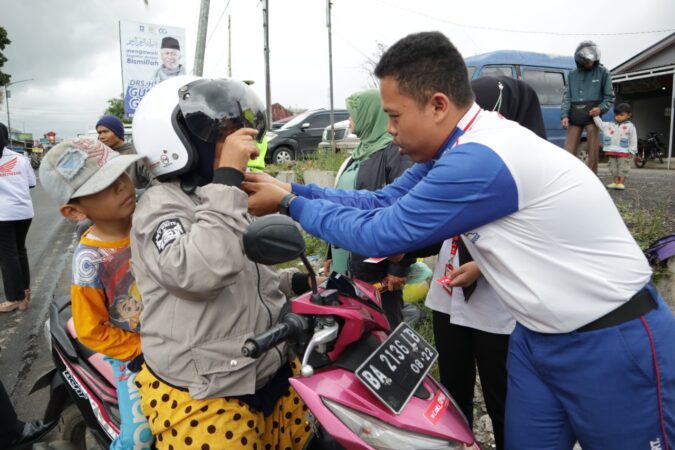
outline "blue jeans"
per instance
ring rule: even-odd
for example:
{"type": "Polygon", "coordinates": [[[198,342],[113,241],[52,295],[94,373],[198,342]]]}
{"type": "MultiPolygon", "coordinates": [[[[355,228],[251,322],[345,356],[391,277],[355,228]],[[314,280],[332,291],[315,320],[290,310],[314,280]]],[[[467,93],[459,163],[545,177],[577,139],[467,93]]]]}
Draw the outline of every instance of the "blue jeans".
{"type": "Polygon", "coordinates": [[[126,367],[126,362],[106,357],[106,359],[112,366],[117,386],[118,405],[121,419],[119,436],[111,443],[110,450],[147,450],[151,449],[154,439],[148,423],[141,409],[141,402],[140,393],[135,383],[136,373],[129,371],[126,367]]]}
{"type": "Polygon", "coordinates": [[[505,431],[505,450],[570,450],[577,439],[584,450],[650,450],[675,448],[675,319],[668,306],[650,283],[647,287],[658,306],[639,318],[611,327],[590,331],[559,334],[543,334],[531,331],[519,324],[511,336],[507,366],[508,378],[505,431]]]}

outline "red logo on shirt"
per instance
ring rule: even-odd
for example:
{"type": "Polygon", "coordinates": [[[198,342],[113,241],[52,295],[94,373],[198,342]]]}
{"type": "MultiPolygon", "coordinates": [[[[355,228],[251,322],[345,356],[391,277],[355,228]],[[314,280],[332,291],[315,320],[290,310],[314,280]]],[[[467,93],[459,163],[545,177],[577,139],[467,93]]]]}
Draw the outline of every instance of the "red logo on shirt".
{"type": "Polygon", "coordinates": [[[20,172],[14,172],[13,170],[17,163],[18,157],[15,157],[15,158],[1,165],[0,166],[0,176],[6,176],[19,175],[22,173],[20,172]]]}

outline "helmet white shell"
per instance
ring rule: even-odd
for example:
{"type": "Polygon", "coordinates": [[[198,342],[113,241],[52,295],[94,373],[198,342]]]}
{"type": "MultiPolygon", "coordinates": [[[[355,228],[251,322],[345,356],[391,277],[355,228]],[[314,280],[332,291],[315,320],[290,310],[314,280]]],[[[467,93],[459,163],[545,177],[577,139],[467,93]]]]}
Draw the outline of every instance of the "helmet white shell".
{"type": "Polygon", "coordinates": [[[189,168],[193,155],[186,147],[186,143],[181,139],[182,133],[177,129],[178,125],[175,119],[179,98],[178,92],[181,87],[200,78],[195,76],[176,76],[168,79],[155,86],[144,96],[135,112],[132,126],[134,145],[138,154],[145,156],[147,160],[146,164],[155,176],[159,177],[186,172],[189,168]]]}

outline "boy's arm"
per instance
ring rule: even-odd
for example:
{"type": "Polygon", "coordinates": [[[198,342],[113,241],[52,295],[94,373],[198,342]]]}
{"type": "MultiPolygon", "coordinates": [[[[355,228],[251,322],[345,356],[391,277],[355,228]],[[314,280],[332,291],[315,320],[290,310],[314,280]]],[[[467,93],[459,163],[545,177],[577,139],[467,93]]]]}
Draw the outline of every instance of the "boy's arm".
{"type": "Polygon", "coordinates": [[[632,123],[631,125],[632,129],[631,130],[630,137],[629,150],[631,154],[636,155],[637,153],[637,131],[634,125],[632,123]]]}
{"type": "Polygon", "coordinates": [[[89,287],[71,284],[72,315],[78,339],[82,343],[93,350],[115,359],[126,361],[133,359],[141,353],[141,347],[140,334],[123,329],[109,324],[109,316],[104,292],[94,287],[89,287]]]}
{"type": "Polygon", "coordinates": [[[604,132],[604,126],[605,124],[599,116],[594,116],[592,117],[595,124],[600,130],[604,132]]]}
{"type": "Polygon", "coordinates": [[[243,249],[242,237],[250,221],[247,211],[247,195],[240,189],[214,182],[201,188],[200,195],[201,204],[188,206],[184,200],[186,194],[176,191],[174,186],[164,184],[152,187],[141,198],[134,215],[131,240],[133,259],[142,263],[147,274],[171,294],[183,299],[197,301],[212,298],[225,287],[234,283],[238,274],[243,268],[246,260],[243,249]]]}

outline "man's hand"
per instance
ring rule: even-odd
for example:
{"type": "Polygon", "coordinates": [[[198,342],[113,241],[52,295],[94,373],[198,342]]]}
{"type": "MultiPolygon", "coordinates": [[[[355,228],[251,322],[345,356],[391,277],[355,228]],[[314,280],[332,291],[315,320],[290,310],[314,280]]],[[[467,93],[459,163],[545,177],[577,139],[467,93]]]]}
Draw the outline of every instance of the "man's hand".
{"type": "Polygon", "coordinates": [[[471,261],[461,266],[457,269],[453,271],[450,275],[451,280],[450,285],[454,287],[465,287],[469,286],[479,278],[481,274],[480,270],[475,262],[471,261]]]}
{"type": "Polygon", "coordinates": [[[259,154],[259,151],[252,136],[259,134],[257,130],[250,128],[241,128],[228,136],[223,143],[218,143],[216,147],[221,146],[221,149],[216,148],[217,155],[219,151],[219,160],[217,164],[217,168],[228,167],[236,169],[242,172],[245,172],[249,160],[257,158],[259,154]]]}
{"type": "Polygon", "coordinates": [[[274,184],[285,190],[287,193],[291,193],[292,188],[290,183],[286,183],[279,180],[266,173],[247,172],[245,175],[245,181],[252,183],[267,183],[274,184]]]}
{"type": "Polygon", "coordinates": [[[569,125],[569,122],[567,117],[566,117],[561,120],[561,124],[564,129],[567,129],[569,125]]]}
{"type": "Polygon", "coordinates": [[[249,195],[248,204],[248,209],[250,213],[256,216],[262,216],[273,213],[278,212],[280,203],[283,197],[289,193],[275,184],[269,183],[259,183],[243,182],[241,188],[249,195]]]}
{"type": "Polygon", "coordinates": [[[386,287],[388,291],[396,291],[402,289],[402,288],[406,281],[406,277],[400,277],[389,274],[385,277],[386,283],[386,287]]]}
{"type": "Polygon", "coordinates": [[[590,110],[589,114],[593,117],[601,115],[601,109],[598,107],[594,107],[594,108],[590,110]]]}

